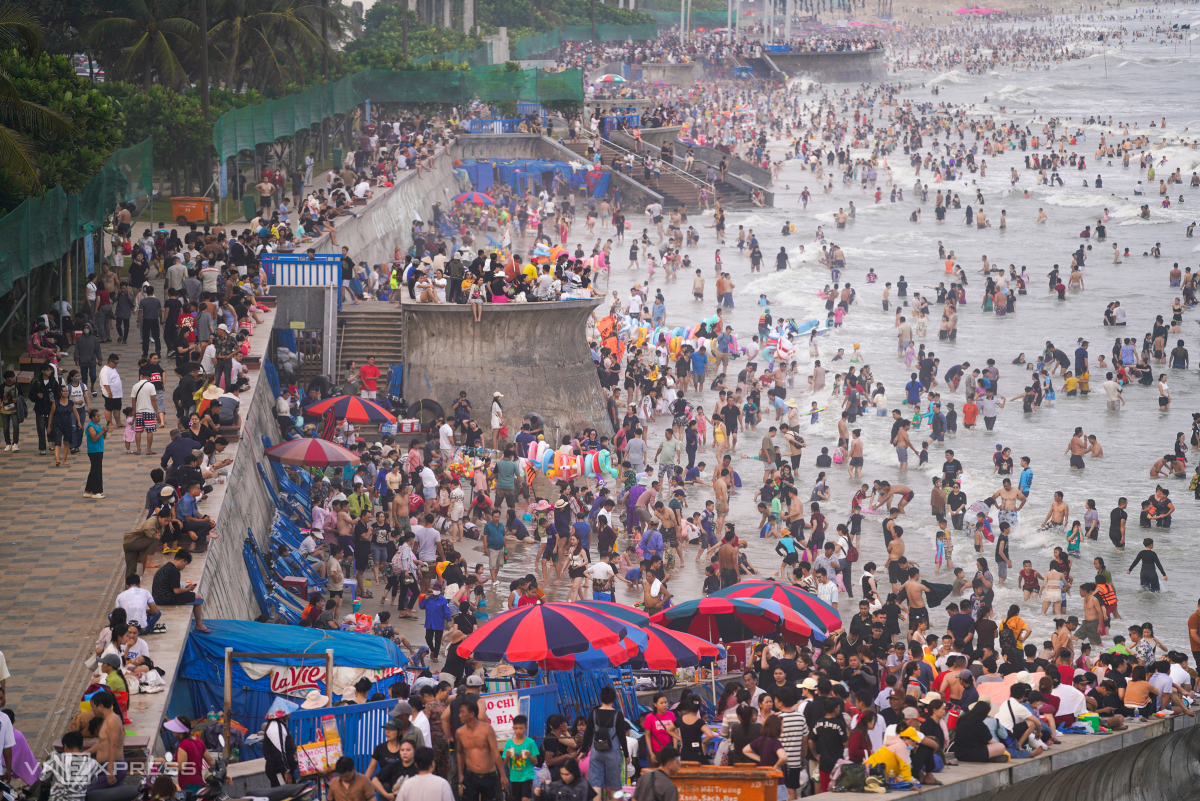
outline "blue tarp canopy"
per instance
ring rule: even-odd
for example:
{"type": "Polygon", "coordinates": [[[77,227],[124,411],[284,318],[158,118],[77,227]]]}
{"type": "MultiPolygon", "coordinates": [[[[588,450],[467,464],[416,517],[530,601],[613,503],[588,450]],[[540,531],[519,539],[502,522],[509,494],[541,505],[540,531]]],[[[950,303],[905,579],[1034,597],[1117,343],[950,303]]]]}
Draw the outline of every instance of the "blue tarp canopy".
{"type": "Polygon", "coordinates": [[[206,625],[212,630],[211,634],[190,633],[184,655],[184,663],[196,659],[211,658],[223,663],[225,648],[230,647],[237,653],[313,653],[313,659],[253,658],[254,662],[284,665],[325,665],[325,650],[333,649],[335,666],[374,669],[402,666],[408,663],[408,658],[395,643],[378,636],[353,632],[332,631],[235,620],[207,620],[206,625]]]}
{"type": "MultiPolygon", "coordinates": [[[[290,626],[221,619],[205,621],[213,634],[189,633],[185,648],[168,714],[173,716],[184,713],[195,720],[223,708],[225,647],[233,648],[234,653],[265,653],[314,654],[311,659],[306,657],[286,659],[255,656],[245,662],[272,664],[292,669],[319,668],[320,675],[301,689],[289,689],[283,697],[298,703],[308,687],[316,686],[323,694],[329,691],[324,675],[326,649],[333,649],[335,668],[370,671],[375,691],[386,693],[391,684],[406,677],[403,668],[409,661],[396,644],[379,636],[363,633],[320,630],[290,626]]],[[[281,694],[273,691],[270,674],[256,677],[246,673],[241,660],[234,659],[231,679],[233,718],[253,732],[258,730],[268,709],[281,694]]],[[[248,752],[247,758],[258,756],[248,752]]]]}
{"type": "Polygon", "coordinates": [[[540,181],[542,175],[547,172],[553,172],[573,187],[580,186],[584,170],[573,170],[567,162],[554,160],[509,158],[505,159],[463,159],[461,169],[466,171],[477,191],[484,191],[494,185],[492,169],[493,164],[497,166],[500,181],[509,185],[519,192],[526,189],[519,179],[540,181]]]}

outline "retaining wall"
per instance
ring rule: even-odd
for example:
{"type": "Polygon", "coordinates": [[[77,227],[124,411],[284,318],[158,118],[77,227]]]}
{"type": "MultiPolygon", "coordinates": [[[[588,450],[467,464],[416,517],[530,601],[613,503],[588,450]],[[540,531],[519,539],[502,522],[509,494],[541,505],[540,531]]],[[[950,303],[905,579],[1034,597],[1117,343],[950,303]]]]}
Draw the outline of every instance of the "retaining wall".
{"type": "Polygon", "coordinates": [[[647,83],[660,80],[676,86],[690,86],[705,77],[702,65],[698,63],[680,64],[660,64],[642,63],[641,68],[641,81],[647,83]]]}
{"type": "Polygon", "coordinates": [[[877,82],[886,79],[886,70],[883,50],[866,51],[769,53],[772,62],[790,77],[807,76],[826,83],[844,83],[877,82]]]}
{"type": "Polygon", "coordinates": [[[433,202],[440,202],[444,209],[451,205],[451,198],[460,193],[451,165],[452,158],[444,151],[440,151],[435,160],[437,167],[418,178],[415,171],[407,171],[394,187],[382,190],[384,194],[365,206],[358,208],[359,217],[337,225],[336,234],[339,243],[335,246],[327,235],[318,241],[314,248],[320,253],[340,253],[341,246],[348,246],[350,255],[357,261],[365,261],[369,264],[380,264],[392,261],[397,246],[404,252],[412,245],[411,226],[415,215],[426,221],[430,220],[433,202]]]}
{"type": "Polygon", "coordinates": [[[586,320],[603,299],[532,303],[484,304],[481,323],[474,322],[470,305],[404,304],[405,360],[403,395],[410,403],[426,398],[437,400],[445,408],[465,389],[474,407],[474,417],[484,431],[490,431],[490,405],[493,392],[501,391],[510,440],[518,432],[524,414],[535,411],[545,419],[547,441],[592,426],[602,435],[612,436],[613,431],[605,412],[605,400],[586,337],[586,320]]]}
{"type": "Polygon", "coordinates": [[[242,393],[242,424],[219,512],[215,514],[216,524],[214,531],[220,538],[210,541],[199,589],[205,600],[204,612],[207,617],[252,620],[262,614],[251,588],[243,554],[243,543],[249,530],[254,530],[260,549],[265,546],[276,508],[258,473],[258,463],[262,464],[270,474],[261,437],[265,435],[277,444],[281,437],[273,412],[274,404],[273,394],[262,370],[252,372],[252,389],[242,393]]]}
{"type": "Polygon", "coordinates": [[[1088,735],[1065,735],[1063,746],[1055,746],[1040,757],[1001,764],[961,764],[938,775],[945,785],[926,787],[919,793],[887,794],[890,799],[910,796],[921,801],[959,801],[966,798],[987,801],[1168,801],[1186,800],[1200,783],[1200,729],[1190,717],[1154,719],[1151,723],[1132,725],[1128,730],[1104,736],[1088,735]]]}

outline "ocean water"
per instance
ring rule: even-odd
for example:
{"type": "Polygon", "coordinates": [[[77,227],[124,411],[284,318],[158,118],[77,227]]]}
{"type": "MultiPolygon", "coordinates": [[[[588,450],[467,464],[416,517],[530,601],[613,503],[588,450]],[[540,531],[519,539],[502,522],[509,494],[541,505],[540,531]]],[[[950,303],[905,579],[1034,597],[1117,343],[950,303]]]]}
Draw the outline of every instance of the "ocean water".
{"type": "MultiPolygon", "coordinates": [[[[724,265],[736,282],[736,309],[726,315],[744,341],[756,330],[759,294],[766,294],[775,317],[824,318],[824,305],[816,293],[830,281],[813,237],[818,225],[847,253],[847,268],[841,276],[859,291],[844,327],[819,340],[821,362],[832,372],[846,366],[829,360],[837,350],[858,344],[895,408],[910,371],[897,356],[893,314],[879,307],[883,284],[905,275],[911,293],[945,280],[936,245],[941,241],[968,271],[967,302],[960,307],[957,343],[940,342],[936,334],[940,308],[934,309],[923,344],[941,360],[939,373],[964,360],[976,368],[995,358],[1004,395],[1018,395],[1030,374],[1009,362],[1020,353],[1033,358],[1049,339],[1070,355],[1081,337],[1091,342],[1091,396],[1065,398],[1058,374],[1052,377],[1059,399],[1026,416],[1016,400],[1001,412],[994,431],[962,429],[946,442],[966,468],[962,483],[971,503],[1000,489],[990,459],[997,443],[1033,460],[1033,491],[1012,537],[1010,579],[995,590],[998,616],[1015,602],[1035,630],[1034,644],[1049,638],[1054,625],[1023,600],[1015,579],[1025,558],[1045,573],[1054,545],[1066,546],[1065,537],[1038,531],[1056,489],[1064,492],[1072,520],[1082,520],[1086,500],[1094,499],[1102,521],[1099,541],[1085,541],[1074,571],[1076,585],[1093,579],[1092,558],[1102,556],[1114,576],[1121,616],[1111,631],[1151,620],[1165,645],[1188,651],[1186,621],[1200,597],[1200,568],[1195,559],[1200,506],[1183,481],[1149,478],[1153,461],[1171,451],[1177,432],[1190,432],[1191,412],[1200,410],[1200,311],[1185,312],[1182,335],[1192,356],[1192,370],[1170,371],[1171,408],[1160,412],[1155,387],[1127,387],[1123,412],[1106,412],[1098,355],[1110,360],[1115,336],[1143,338],[1158,314],[1168,319],[1179,290],[1168,287],[1171,264],[1197,269],[1200,240],[1185,239],[1186,224],[1200,217],[1200,189],[1187,186],[1192,171],[1200,168],[1200,151],[1178,146],[1152,147],[1159,177],[1181,166],[1185,184],[1170,187],[1173,209],[1160,210],[1156,184],[1144,200],[1132,194],[1138,180],[1147,181],[1135,158],[1129,168],[1092,159],[1109,116],[1160,136],[1200,140],[1200,113],[1191,90],[1200,62],[1200,49],[1128,40],[1046,71],[995,71],[979,76],[956,70],[938,75],[910,70],[888,78],[914,85],[903,96],[917,102],[975,104],[974,113],[1039,129],[1045,119],[1060,117],[1068,130],[1083,129],[1087,140],[1073,149],[1087,158],[1087,170],[1063,169],[1064,187],[1033,186],[1037,172],[1024,170],[1022,151],[987,158],[987,178],[970,175],[953,186],[966,206],[980,188],[993,226],[1006,209],[1008,231],[966,226],[960,210],[949,210],[944,223],[934,221],[932,177],[928,204],[909,196],[915,177],[902,150],[889,159],[896,185],[905,189],[905,202],[875,204],[873,196],[835,182],[833,195],[820,194],[820,180],[789,161],[775,184],[775,208],[728,213],[724,265]],[[1138,506],[1162,483],[1176,505],[1173,528],[1150,531],[1169,578],[1158,595],[1140,590],[1136,574],[1125,575],[1145,533],[1137,527],[1138,506]],[[1000,319],[979,309],[984,278],[978,272],[982,255],[1003,266],[1029,267],[1029,293],[1017,300],[1016,314],[1000,319]],[[1109,240],[1095,242],[1083,273],[1086,289],[1059,301],[1047,292],[1046,274],[1054,263],[1066,268],[1084,225],[1094,225],[1107,207],[1109,240]],[[1064,451],[1076,425],[1097,437],[1105,452],[1082,471],[1071,471],[1064,451]],[[769,271],[753,275],[732,243],[739,224],[755,229],[769,271]],[[1107,538],[1108,514],[1122,495],[1130,500],[1126,551],[1117,551],[1107,538]],[[1116,330],[1102,326],[1105,306],[1116,299],[1127,311],[1129,326],[1116,330]],[[851,200],[858,208],[857,220],[839,232],[832,215],[851,200]],[[784,245],[793,268],[773,273],[773,255],[784,245]],[[1114,266],[1112,243],[1134,255],[1114,266]],[[802,211],[799,193],[807,185],[816,194],[802,211]],[[1135,217],[1143,200],[1151,205],[1150,221],[1135,217]],[[790,219],[799,233],[784,239],[779,230],[790,219]],[[1161,259],[1140,255],[1160,241],[1161,259]],[[1104,189],[1083,188],[1099,174],[1104,177],[1104,189]],[[1021,175],[1017,188],[1010,187],[1009,166],[1021,175]],[[910,212],[922,207],[921,223],[909,223],[910,212]],[[1039,207],[1050,217],[1044,226],[1035,223],[1039,207]],[[864,281],[870,267],[880,278],[873,286],[864,281]],[[1095,113],[1105,125],[1083,125],[1095,113]],[[1166,117],[1166,128],[1147,128],[1166,117]]],[[[925,578],[933,578],[935,526],[927,504],[931,478],[939,473],[942,449],[931,447],[930,466],[901,471],[888,440],[891,416],[859,418],[867,451],[863,479],[907,483],[917,494],[903,519],[908,557],[921,564],[925,578]]],[[[668,325],[690,325],[713,313],[713,253],[716,247],[709,215],[691,215],[702,242],[686,252],[707,278],[707,300],[700,304],[691,298],[691,273],[665,284],[661,271],[649,282],[666,296],[668,325]]],[[[832,406],[815,426],[802,423],[808,446],[796,481],[806,499],[817,474],[814,462],[821,446],[836,446],[836,406],[826,390],[814,399],[802,391],[812,365],[804,340],[798,340],[799,377],[790,395],[806,410],[812,400],[832,406]]],[[[732,498],[730,518],[751,541],[750,560],[764,574],[779,571],[772,541],[757,539],[758,514],[753,496],[763,477],[758,463],[734,457],[745,487],[732,498]]],[[[880,516],[865,517],[860,560],[854,567],[855,598],[840,602],[844,617],[856,612],[860,569],[866,561],[885,561],[880,516]]],[[[837,464],[828,477],[834,498],[822,507],[832,525],[845,521],[855,487],[837,464]]],[[[697,597],[703,576],[692,551],[670,587],[678,600],[697,597]]],[[[630,285],[646,282],[645,270],[625,271],[627,245],[618,247],[608,288],[627,298],[630,285]]],[[[1125,10],[1119,22],[1084,22],[1100,30],[1122,24],[1128,30],[1164,23],[1161,19],[1134,20],[1135,10],[1125,10]]],[[[970,537],[958,535],[954,562],[972,576],[975,556],[970,537]]],[[[1165,7],[1166,23],[1200,23],[1200,7],[1165,7]]],[[[504,572],[506,579],[527,571],[535,549],[519,547],[504,572]]],[[[756,432],[743,432],[737,453],[753,459],[768,421],[756,432]]],[[[689,515],[712,496],[708,488],[689,488],[689,515]]],[[[653,452],[670,417],[650,424],[653,452]]],[[[710,415],[717,393],[705,391],[699,401],[710,415]]],[[[635,210],[626,213],[636,230],[648,224],[635,210]]],[[[1078,594],[1070,595],[1066,613],[1080,614],[1078,594]]],[[[962,409],[961,388],[942,397],[962,409]]],[[[985,543],[983,554],[994,569],[994,547],[985,543]]],[[[622,589],[617,599],[631,604],[639,598],[622,589]]],[[[935,612],[933,630],[940,631],[946,615],[935,612]]],[[[580,225],[572,239],[591,243],[580,225]]],[[[712,464],[711,441],[699,458],[712,464]]],[[[1200,451],[1188,455],[1190,476],[1200,451]]]]}

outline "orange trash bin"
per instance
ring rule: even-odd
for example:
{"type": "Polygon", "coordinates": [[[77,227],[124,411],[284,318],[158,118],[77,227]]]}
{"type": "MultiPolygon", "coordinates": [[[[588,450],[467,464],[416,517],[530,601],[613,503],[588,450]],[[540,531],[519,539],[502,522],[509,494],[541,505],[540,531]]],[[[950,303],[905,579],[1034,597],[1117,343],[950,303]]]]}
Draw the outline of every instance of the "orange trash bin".
{"type": "Polygon", "coordinates": [[[680,801],[777,801],[777,787],[783,776],[782,772],[773,768],[750,767],[742,765],[725,767],[701,766],[696,763],[684,762],[673,780],[678,790],[680,801]]]}
{"type": "Polygon", "coordinates": [[[172,209],[171,213],[176,223],[181,225],[194,222],[205,222],[211,219],[212,206],[213,200],[208,197],[171,197],[172,209]]]}

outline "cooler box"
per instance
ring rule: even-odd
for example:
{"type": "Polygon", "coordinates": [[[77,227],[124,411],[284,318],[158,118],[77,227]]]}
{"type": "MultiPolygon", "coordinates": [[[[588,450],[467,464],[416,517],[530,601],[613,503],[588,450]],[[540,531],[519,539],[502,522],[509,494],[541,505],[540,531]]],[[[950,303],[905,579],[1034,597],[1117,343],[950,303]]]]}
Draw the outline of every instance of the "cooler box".
{"type": "Polygon", "coordinates": [[[308,584],[306,579],[302,577],[283,577],[281,582],[284,588],[299,598],[307,601],[308,591],[308,584]]]}
{"type": "Polygon", "coordinates": [[[750,644],[747,640],[726,644],[727,672],[731,674],[735,673],[740,674],[746,669],[747,659],[747,655],[750,651],[750,644]]]}
{"type": "Polygon", "coordinates": [[[412,419],[401,419],[398,423],[399,429],[399,433],[403,434],[420,433],[421,427],[420,420],[414,418],[412,419]]]}

